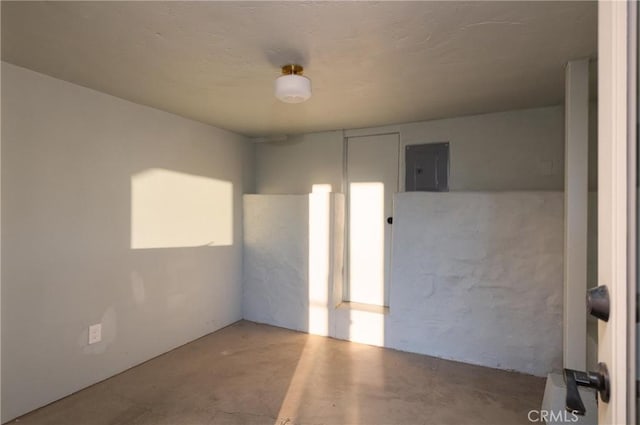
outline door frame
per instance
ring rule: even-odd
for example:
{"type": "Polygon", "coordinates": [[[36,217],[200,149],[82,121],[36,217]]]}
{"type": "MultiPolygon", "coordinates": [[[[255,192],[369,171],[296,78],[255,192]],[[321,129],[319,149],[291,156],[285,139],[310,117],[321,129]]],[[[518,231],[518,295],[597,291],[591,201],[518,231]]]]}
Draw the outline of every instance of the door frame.
{"type": "MultiPolygon", "coordinates": [[[[397,185],[395,189],[394,194],[403,190],[403,183],[400,178],[402,158],[402,139],[400,131],[390,131],[375,133],[370,133],[351,135],[347,135],[343,130],[343,192],[345,196],[345,203],[344,234],[345,248],[343,258],[344,263],[343,270],[343,281],[342,302],[350,302],[350,236],[350,194],[348,158],[349,146],[348,148],[349,139],[368,137],[396,135],[398,138],[398,153],[397,178],[397,185]]],[[[391,263],[393,256],[393,248],[391,244],[389,263],[391,263]]],[[[387,308],[389,308],[391,301],[390,292],[389,297],[387,308]]],[[[391,281],[384,284],[390,285],[391,281]]]]}
{"type": "Polygon", "coordinates": [[[608,404],[601,401],[598,406],[598,424],[623,424],[635,419],[635,334],[636,310],[635,306],[636,284],[636,176],[636,75],[636,6],[634,2],[600,1],[598,5],[598,228],[598,284],[608,286],[611,299],[611,310],[608,322],[598,322],[598,361],[606,363],[611,379],[611,398],[608,404]]]}

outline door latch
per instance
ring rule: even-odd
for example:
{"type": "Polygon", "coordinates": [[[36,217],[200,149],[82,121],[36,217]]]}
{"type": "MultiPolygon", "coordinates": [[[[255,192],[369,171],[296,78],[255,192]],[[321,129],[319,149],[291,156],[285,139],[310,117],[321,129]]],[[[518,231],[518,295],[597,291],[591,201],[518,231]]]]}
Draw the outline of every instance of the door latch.
{"type": "Polygon", "coordinates": [[[580,386],[595,389],[603,402],[608,403],[610,396],[610,384],[608,371],[605,363],[599,363],[597,371],[584,372],[571,369],[564,369],[564,378],[566,385],[566,410],[577,415],[585,415],[586,409],[582,401],[578,388],[580,386]]]}
{"type": "Polygon", "coordinates": [[[610,303],[608,291],[606,284],[587,290],[587,312],[598,319],[608,322],[610,309],[610,303]]]}

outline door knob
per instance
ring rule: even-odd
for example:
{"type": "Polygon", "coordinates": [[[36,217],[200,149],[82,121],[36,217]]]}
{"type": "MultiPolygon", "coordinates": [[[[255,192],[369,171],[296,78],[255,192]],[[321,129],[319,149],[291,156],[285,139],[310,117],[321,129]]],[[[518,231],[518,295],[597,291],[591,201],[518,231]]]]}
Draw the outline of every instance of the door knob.
{"type": "Polygon", "coordinates": [[[566,410],[577,415],[584,415],[586,410],[581,398],[578,388],[580,386],[596,389],[600,395],[601,400],[606,403],[609,401],[610,391],[610,386],[608,370],[604,363],[599,363],[597,372],[586,372],[569,369],[564,369],[564,378],[566,385],[566,410]]]}
{"type": "Polygon", "coordinates": [[[386,222],[389,224],[393,224],[393,217],[387,217],[386,222]]]}
{"type": "Polygon", "coordinates": [[[607,322],[609,318],[610,304],[607,286],[603,285],[587,290],[587,309],[588,313],[597,318],[606,322],[607,322]]]}

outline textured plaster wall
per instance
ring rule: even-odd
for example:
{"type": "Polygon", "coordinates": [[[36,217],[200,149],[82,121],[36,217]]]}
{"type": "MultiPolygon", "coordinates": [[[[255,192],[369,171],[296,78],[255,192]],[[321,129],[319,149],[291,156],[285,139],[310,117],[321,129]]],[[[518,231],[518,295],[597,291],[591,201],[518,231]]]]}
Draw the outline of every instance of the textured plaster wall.
{"type": "Polygon", "coordinates": [[[541,376],[561,365],[562,348],[563,234],[563,194],[559,192],[505,192],[501,193],[406,193],[397,195],[394,224],[391,296],[387,343],[393,347],[497,368],[512,369],[541,376]]]}
{"type": "MultiPolygon", "coordinates": [[[[242,192],[251,189],[251,177],[243,170],[251,170],[251,145],[241,136],[3,63],[2,73],[2,422],[62,397],[241,319],[242,247],[242,192]],[[132,186],[137,176],[145,176],[150,169],[167,169],[171,176],[185,176],[181,181],[195,181],[229,189],[225,197],[216,199],[218,209],[232,212],[223,233],[232,237],[217,246],[159,246],[147,249],[132,249],[132,206],[135,200],[132,186]],[[102,323],[102,343],[87,345],[88,325],[102,323]]],[[[177,217],[157,229],[164,232],[185,224],[177,217]]],[[[183,187],[171,204],[179,204],[191,187],[183,187]]]]}
{"type": "MultiPolygon", "coordinates": [[[[562,298],[563,196],[561,192],[504,192],[500,193],[406,193],[397,195],[395,201],[391,294],[389,310],[353,305],[328,306],[329,335],[338,338],[425,354],[503,369],[511,369],[542,376],[561,365],[562,329],[562,298]]],[[[245,196],[245,286],[243,310],[247,319],[300,330],[308,329],[308,253],[305,249],[309,243],[307,196],[245,196]]],[[[329,281],[327,291],[335,290],[342,282],[329,281]]]]}
{"type": "Polygon", "coordinates": [[[316,193],[304,195],[244,195],[244,264],[243,317],[249,320],[322,335],[330,335],[333,317],[330,313],[341,300],[342,284],[344,198],[342,194],[316,193]]]}
{"type": "Polygon", "coordinates": [[[244,249],[244,258],[243,315],[245,319],[302,331],[308,331],[308,282],[309,260],[308,256],[309,238],[309,195],[243,195],[244,249]]]}

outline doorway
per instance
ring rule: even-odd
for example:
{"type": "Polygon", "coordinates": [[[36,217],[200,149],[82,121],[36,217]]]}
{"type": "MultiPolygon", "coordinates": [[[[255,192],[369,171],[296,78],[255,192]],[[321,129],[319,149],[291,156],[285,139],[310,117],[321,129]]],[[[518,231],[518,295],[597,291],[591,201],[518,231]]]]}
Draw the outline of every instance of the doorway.
{"type": "Polygon", "coordinates": [[[389,290],[391,255],[391,242],[393,215],[393,196],[398,190],[399,133],[352,137],[346,138],[346,167],[348,223],[347,228],[348,242],[347,259],[347,282],[344,299],[349,302],[385,306],[389,306],[389,290]]]}

